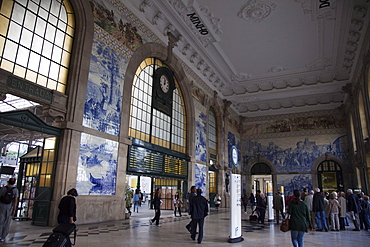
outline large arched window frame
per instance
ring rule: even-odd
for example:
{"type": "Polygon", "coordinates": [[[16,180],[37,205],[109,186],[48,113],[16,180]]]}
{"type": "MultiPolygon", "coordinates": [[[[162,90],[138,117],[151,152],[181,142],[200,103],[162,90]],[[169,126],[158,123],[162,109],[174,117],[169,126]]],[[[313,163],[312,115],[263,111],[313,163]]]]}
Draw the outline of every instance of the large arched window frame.
{"type": "Polygon", "coordinates": [[[24,0],[2,1],[0,12],[0,68],[10,72],[15,75],[50,89],[65,93],[66,89],[74,32],[75,21],[72,6],[68,0],[42,0],[38,1],[24,0]]]}
{"type": "Polygon", "coordinates": [[[210,108],[208,116],[209,116],[208,123],[208,146],[210,153],[216,154],[217,150],[217,124],[215,114],[212,108],[210,108]]]}
{"type": "Polygon", "coordinates": [[[323,192],[330,192],[339,190],[342,191],[344,190],[344,185],[342,173],[342,169],[338,163],[332,160],[325,160],[318,166],[317,170],[319,187],[321,188],[323,192]]]}
{"type": "Polygon", "coordinates": [[[175,82],[176,87],[173,92],[172,112],[172,116],[166,114],[153,107],[152,102],[152,96],[154,73],[158,68],[167,66],[160,60],[155,58],[147,58],[141,63],[134,76],[132,91],[129,130],[129,135],[137,139],[176,151],[183,153],[186,153],[186,119],[184,103],[182,97],[182,96],[176,81],[175,82]]]}

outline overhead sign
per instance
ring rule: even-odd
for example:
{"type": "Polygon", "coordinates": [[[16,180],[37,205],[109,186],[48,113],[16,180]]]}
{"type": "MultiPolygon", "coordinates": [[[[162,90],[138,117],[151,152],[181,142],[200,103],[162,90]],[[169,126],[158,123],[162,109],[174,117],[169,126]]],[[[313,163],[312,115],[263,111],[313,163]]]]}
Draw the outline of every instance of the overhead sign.
{"type": "Polygon", "coordinates": [[[24,93],[31,94],[29,95],[35,96],[44,100],[47,100],[51,102],[52,98],[52,91],[49,89],[45,88],[33,83],[13,77],[8,77],[7,86],[13,89],[15,89],[24,93]]]}

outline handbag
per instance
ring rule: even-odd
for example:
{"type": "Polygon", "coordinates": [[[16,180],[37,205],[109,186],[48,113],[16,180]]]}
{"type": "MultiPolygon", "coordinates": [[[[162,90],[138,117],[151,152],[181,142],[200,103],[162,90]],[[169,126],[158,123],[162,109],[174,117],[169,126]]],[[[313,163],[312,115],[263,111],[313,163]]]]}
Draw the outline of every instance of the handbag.
{"type": "Polygon", "coordinates": [[[290,222],[289,218],[285,218],[287,219],[283,219],[281,225],[280,224],[280,229],[282,232],[286,232],[290,230],[290,227],[289,222],[290,224],[289,220],[290,222]]]}

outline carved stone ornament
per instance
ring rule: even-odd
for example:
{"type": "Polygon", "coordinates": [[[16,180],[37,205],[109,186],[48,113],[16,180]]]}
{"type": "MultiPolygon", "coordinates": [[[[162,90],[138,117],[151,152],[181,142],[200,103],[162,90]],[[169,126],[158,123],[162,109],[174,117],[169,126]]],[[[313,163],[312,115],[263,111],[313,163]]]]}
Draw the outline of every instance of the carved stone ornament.
{"type": "Polygon", "coordinates": [[[276,4],[265,1],[254,0],[250,0],[244,5],[243,5],[238,14],[238,17],[245,19],[245,20],[259,22],[261,21],[270,15],[273,10],[275,10],[276,4]]]}

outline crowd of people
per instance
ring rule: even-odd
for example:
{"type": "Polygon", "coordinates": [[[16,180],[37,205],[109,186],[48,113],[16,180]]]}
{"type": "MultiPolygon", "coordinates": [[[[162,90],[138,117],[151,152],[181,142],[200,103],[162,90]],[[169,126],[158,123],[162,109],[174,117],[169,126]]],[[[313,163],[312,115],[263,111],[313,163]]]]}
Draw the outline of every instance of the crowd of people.
{"type": "MultiPolygon", "coordinates": [[[[284,219],[289,217],[290,221],[291,238],[293,245],[299,247],[304,246],[303,242],[304,238],[304,233],[312,230],[324,232],[345,230],[352,223],[354,227],[352,231],[369,230],[370,226],[370,202],[369,197],[362,192],[355,194],[353,190],[349,188],[346,192],[342,191],[322,192],[317,188],[312,190],[303,189],[302,193],[298,190],[294,190],[293,195],[289,196],[286,200],[279,191],[273,196],[273,207],[275,214],[276,223],[279,224],[280,216],[284,219]]],[[[255,197],[252,192],[248,198],[246,194],[242,197],[242,202],[244,207],[244,211],[247,212],[247,204],[249,203],[253,214],[256,210],[258,213],[257,223],[264,224],[265,213],[267,206],[267,200],[265,195],[258,189],[255,197]],[[253,208],[256,204],[256,209],[253,208]]]]}

